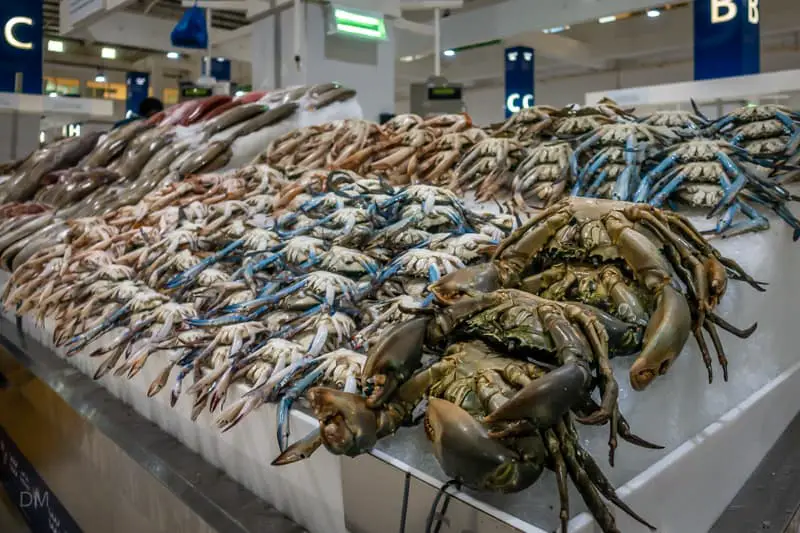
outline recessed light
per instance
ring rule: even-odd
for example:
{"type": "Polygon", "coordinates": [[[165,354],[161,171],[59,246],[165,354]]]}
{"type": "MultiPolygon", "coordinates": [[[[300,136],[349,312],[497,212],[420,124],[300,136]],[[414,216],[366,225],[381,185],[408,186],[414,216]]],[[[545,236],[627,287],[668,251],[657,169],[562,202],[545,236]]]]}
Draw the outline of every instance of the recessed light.
{"type": "Polygon", "coordinates": [[[613,22],[617,20],[617,16],[606,16],[598,19],[599,24],[604,24],[613,22]]]}
{"type": "Polygon", "coordinates": [[[170,59],[178,59],[180,58],[180,54],[177,52],[171,52],[173,51],[166,53],[166,57],[170,59]]]}
{"type": "Polygon", "coordinates": [[[104,46],[101,50],[101,57],[104,59],[110,59],[112,60],[117,58],[117,52],[115,48],[105,47],[104,46]]]}
{"type": "Polygon", "coordinates": [[[246,93],[246,92],[241,90],[237,90],[234,94],[235,97],[241,97],[245,95],[246,93]]]}
{"type": "Polygon", "coordinates": [[[64,51],[64,42],[57,40],[48,40],[47,47],[48,51],[52,52],[63,53],[64,51]]]}
{"type": "Polygon", "coordinates": [[[454,50],[448,49],[443,52],[443,55],[448,57],[452,57],[456,55],[456,53],[454,50]]]}
{"type": "Polygon", "coordinates": [[[655,18],[660,16],[661,14],[661,12],[659,10],[655,9],[650,9],[652,10],[648,10],[647,13],[646,13],[649,18],[655,18]]]}

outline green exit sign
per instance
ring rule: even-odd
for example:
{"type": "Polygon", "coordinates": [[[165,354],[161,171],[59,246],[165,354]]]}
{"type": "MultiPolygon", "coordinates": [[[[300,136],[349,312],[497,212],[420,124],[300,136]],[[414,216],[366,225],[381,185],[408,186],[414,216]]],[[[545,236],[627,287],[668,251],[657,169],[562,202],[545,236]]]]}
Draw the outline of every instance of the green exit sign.
{"type": "Polygon", "coordinates": [[[333,11],[334,33],[343,34],[371,40],[387,40],[385,24],[383,17],[376,16],[334,6],[333,11]]]}

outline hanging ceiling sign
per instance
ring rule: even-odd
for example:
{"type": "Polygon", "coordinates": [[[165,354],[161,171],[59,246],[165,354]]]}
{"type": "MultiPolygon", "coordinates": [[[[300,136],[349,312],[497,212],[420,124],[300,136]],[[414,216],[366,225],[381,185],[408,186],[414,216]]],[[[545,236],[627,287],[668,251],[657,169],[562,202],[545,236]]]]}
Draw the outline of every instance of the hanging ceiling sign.
{"type": "Polygon", "coordinates": [[[331,9],[330,24],[329,34],[334,34],[370,40],[387,40],[387,36],[385,24],[383,16],[379,14],[333,5],[331,9]]]}
{"type": "Polygon", "coordinates": [[[760,73],[760,0],[697,0],[693,3],[694,15],[694,51],[695,81],[760,73]]]}
{"type": "Polygon", "coordinates": [[[523,108],[533,107],[535,101],[534,84],[534,75],[535,57],[533,48],[523,47],[513,47],[504,49],[505,75],[505,101],[504,106],[506,119],[523,108]]]}
{"type": "Polygon", "coordinates": [[[0,25],[2,32],[0,39],[0,92],[14,92],[19,83],[22,92],[34,94],[42,94],[42,67],[43,57],[42,53],[43,32],[42,28],[43,12],[41,0],[23,0],[14,2],[0,1],[0,25]]]}

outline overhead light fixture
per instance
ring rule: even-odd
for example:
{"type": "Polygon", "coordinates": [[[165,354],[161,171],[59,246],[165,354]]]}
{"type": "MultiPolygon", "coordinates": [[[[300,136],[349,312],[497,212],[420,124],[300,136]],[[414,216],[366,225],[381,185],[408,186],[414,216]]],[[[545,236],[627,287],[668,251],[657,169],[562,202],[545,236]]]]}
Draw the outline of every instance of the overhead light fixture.
{"type": "Polygon", "coordinates": [[[50,97],[54,97],[53,98],[58,96],[58,93],[56,92],[51,92],[47,95],[50,97]]]}
{"type": "Polygon", "coordinates": [[[410,55],[406,56],[401,56],[399,59],[399,61],[404,62],[411,62],[415,59],[413,55],[410,55]]]}
{"type": "Polygon", "coordinates": [[[560,33],[569,29],[570,29],[570,26],[560,26],[556,27],[543,30],[543,33],[548,34],[553,34],[560,33]]]}
{"type": "Polygon", "coordinates": [[[376,40],[386,40],[386,30],[384,20],[382,17],[371,16],[339,8],[334,8],[334,28],[336,33],[340,33],[349,34],[376,40]]]}
{"type": "Polygon", "coordinates": [[[607,16],[599,18],[598,21],[601,24],[611,23],[616,21],[618,17],[611,15],[613,16],[607,16]]]}
{"type": "Polygon", "coordinates": [[[456,55],[456,53],[454,50],[450,49],[443,51],[443,55],[448,57],[452,57],[456,55]]]}
{"type": "Polygon", "coordinates": [[[105,47],[104,46],[101,50],[101,57],[104,59],[108,59],[113,60],[117,58],[117,52],[115,48],[105,47]]]}
{"type": "Polygon", "coordinates": [[[178,59],[180,58],[180,54],[177,52],[171,52],[173,51],[166,53],[166,57],[170,59],[178,59]]]}
{"type": "Polygon", "coordinates": [[[103,73],[99,73],[95,76],[94,80],[95,82],[100,83],[106,83],[107,79],[105,75],[103,73]]]}
{"type": "Polygon", "coordinates": [[[660,16],[661,15],[661,11],[656,9],[652,9],[647,11],[646,15],[650,18],[655,18],[660,16]]]}
{"type": "Polygon", "coordinates": [[[218,57],[217,56],[216,61],[220,63],[224,63],[226,60],[227,59],[222,57],[218,57]]]}
{"type": "Polygon", "coordinates": [[[241,90],[237,90],[234,94],[235,97],[241,97],[245,95],[246,93],[246,92],[241,90]]]}
{"type": "Polygon", "coordinates": [[[64,51],[64,42],[57,40],[48,40],[47,47],[48,51],[52,52],[63,53],[64,51]]]}

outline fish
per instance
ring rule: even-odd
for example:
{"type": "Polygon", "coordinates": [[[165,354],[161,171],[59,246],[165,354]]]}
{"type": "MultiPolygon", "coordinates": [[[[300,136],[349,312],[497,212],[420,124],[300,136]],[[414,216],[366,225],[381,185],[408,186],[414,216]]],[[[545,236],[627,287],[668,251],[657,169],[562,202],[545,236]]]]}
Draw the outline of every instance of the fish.
{"type": "Polygon", "coordinates": [[[154,127],[146,121],[142,120],[136,120],[108,133],[103,140],[99,142],[94,150],[81,162],[79,166],[86,168],[108,167],[109,164],[123,152],[127,145],[144,131],[154,127]]]}
{"type": "Polygon", "coordinates": [[[299,106],[295,103],[291,102],[282,104],[277,107],[271,108],[265,112],[251,119],[244,124],[242,128],[237,131],[234,138],[238,138],[246,136],[268,126],[270,126],[287,118],[295,113],[299,106]]]}
{"type": "Polygon", "coordinates": [[[29,166],[22,164],[13,177],[5,184],[0,194],[0,204],[9,202],[29,200],[33,197],[40,185],[40,179],[52,171],[74,166],[95,148],[100,135],[99,133],[91,133],[84,136],[72,137],[46,147],[30,159],[33,163],[29,166]]]}
{"type": "Polygon", "coordinates": [[[204,126],[203,130],[204,134],[207,139],[212,137],[218,133],[252,118],[264,112],[267,108],[260,104],[241,104],[234,108],[226,111],[212,120],[208,121],[204,126]]]}

